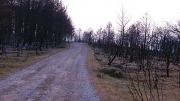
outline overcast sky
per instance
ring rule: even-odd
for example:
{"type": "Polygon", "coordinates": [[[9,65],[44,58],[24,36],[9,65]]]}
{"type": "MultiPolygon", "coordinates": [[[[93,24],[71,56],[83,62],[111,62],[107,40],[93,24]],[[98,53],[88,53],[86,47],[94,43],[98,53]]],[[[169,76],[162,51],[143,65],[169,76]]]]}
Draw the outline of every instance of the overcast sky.
{"type": "Polygon", "coordinates": [[[73,22],[75,26],[76,29],[81,28],[83,31],[88,29],[91,28],[95,31],[101,27],[105,27],[106,26],[108,22],[112,22],[113,26],[117,29],[117,23],[118,15],[119,14],[123,4],[125,10],[127,14],[131,18],[131,22],[129,23],[132,23],[136,21],[140,21],[140,19],[145,15],[146,11],[151,17],[158,25],[162,25],[163,22],[171,22],[175,23],[179,18],[180,21],[180,0],[62,0],[66,7],[67,7],[68,13],[72,19],[73,22]]]}

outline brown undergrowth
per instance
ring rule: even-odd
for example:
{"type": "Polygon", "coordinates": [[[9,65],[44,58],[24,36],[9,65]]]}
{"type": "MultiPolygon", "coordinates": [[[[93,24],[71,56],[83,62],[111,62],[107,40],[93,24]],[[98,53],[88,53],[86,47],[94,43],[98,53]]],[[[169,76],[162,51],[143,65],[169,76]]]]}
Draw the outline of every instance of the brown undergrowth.
{"type": "Polygon", "coordinates": [[[126,82],[125,78],[121,77],[123,78],[114,77],[104,74],[103,71],[108,71],[107,67],[100,64],[95,58],[94,52],[87,44],[86,46],[88,47],[87,62],[87,68],[88,70],[90,75],[90,79],[93,85],[97,90],[98,94],[99,93],[101,101],[131,101],[132,99],[132,98],[128,96],[130,96],[129,92],[126,86],[127,82],[126,82]]]}
{"type": "MultiPolygon", "coordinates": [[[[90,76],[90,79],[93,85],[97,90],[100,96],[101,101],[136,101],[133,97],[129,89],[127,88],[130,87],[132,91],[134,88],[132,84],[131,84],[133,80],[134,85],[137,89],[138,90],[139,88],[142,95],[143,100],[140,101],[179,101],[180,94],[179,81],[179,76],[178,67],[171,64],[170,73],[170,77],[166,77],[165,74],[166,76],[164,69],[160,68],[157,70],[158,78],[158,88],[159,94],[157,93],[157,89],[152,87],[154,87],[154,83],[153,79],[151,82],[152,84],[151,93],[153,94],[154,100],[153,99],[151,95],[150,97],[150,91],[145,80],[144,73],[139,71],[137,76],[137,65],[134,63],[129,63],[119,58],[116,58],[114,62],[113,61],[112,66],[105,65],[108,63],[107,57],[105,57],[104,53],[100,54],[95,54],[95,49],[85,44],[86,47],[88,47],[87,62],[87,68],[89,72],[90,76]],[[147,96],[150,99],[146,99],[147,96]],[[125,68],[126,68],[126,70],[122,70],[125,68]],[[131,76],[131,80],[129,79],[131,76]],[[123,66],[124,68],[122,69],[123,66]],[[138,80],[137,78],[138,75],[138,80]],[[158,99],[159,96],[159,100],[158,99]]],[[[153,78],[154,72],[151,72],[153,78]]]]}
{"type": "Polygon", "coordinates": [[[33,64],[41,60],[57,53],[65,50],[69,48],[70,47],[70,43],[66,43],[63,45],[63,49],[62,47],[60,48],[53,48],[43,49],[43,51],[38,54],[36,54],[36,52],[32,50],[23,50],[21,55],[20,53],[18,57],[17,54],[12,52],[7,54],[0,55],[0,79],[1,79],[11,73],[26,67],[31,65],[32,64],[33,64]]]}

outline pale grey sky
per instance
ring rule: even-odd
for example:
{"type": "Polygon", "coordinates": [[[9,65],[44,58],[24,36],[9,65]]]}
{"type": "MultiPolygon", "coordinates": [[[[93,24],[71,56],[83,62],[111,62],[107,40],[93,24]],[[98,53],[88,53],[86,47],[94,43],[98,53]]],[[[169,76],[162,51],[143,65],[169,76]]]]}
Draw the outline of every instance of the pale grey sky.
{"type": "Polygon", "coordinates": [[[162,25],[164,21],[168,22],[172,22],[174,23],[178,20],[180,20],[180,0],[62,0],[62,1],[67,7],[68,13],[72,19],[73,22],[75,26],[76,29],[81,28],[82,30],[86,30],[91,27],[95,31],[101,27],[105,27],[108,22],[112,22],[112,23],[115,28],[117,27],[117,23],[116,23],[118,15],[119,14],[123,4],[125,10],[126,10],[127,15],[129,15],[131,19],[131,23],[132,23],[136,21],[140,21],[140,19],[145,15],[146,11],[151,17],[158,25],[162,25]]]}

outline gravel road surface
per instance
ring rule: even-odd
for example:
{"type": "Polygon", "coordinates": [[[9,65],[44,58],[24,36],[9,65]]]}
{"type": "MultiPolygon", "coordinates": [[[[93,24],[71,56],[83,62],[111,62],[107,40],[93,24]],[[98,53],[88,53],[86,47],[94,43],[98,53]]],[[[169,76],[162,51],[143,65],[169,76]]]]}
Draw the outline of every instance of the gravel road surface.
{"type": "Polygon", "coordinates": [[[41,61],[26,68],[11,74],[7,77],[0,81],[0,101],[99,101],[99,96],[96,92],[92,85],[91,85],[89,80],[85,62],[86,60],[87,48],[80,43],[72,43],[71,48],[67,50],[54,55],[47,58],[41,61]]]}

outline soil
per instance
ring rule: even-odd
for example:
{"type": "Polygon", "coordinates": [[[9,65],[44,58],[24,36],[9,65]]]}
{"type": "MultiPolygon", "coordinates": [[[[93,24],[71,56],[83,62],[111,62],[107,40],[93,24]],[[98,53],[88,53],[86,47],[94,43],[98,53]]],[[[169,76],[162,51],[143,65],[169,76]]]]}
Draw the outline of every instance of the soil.
{"type": "Polygon", "coordinates": [[[88,71],[86,69],[86,62],[87,48],[80,43],[73,43],[69,49],[65,51],[61,52],[49,57],[42,60],[28,67],[13,73],[8,76],[0,81],[0,97],[1,101],[100,101],[99,96],[96,92],[96,91],[90,83],[88,71]]]}

